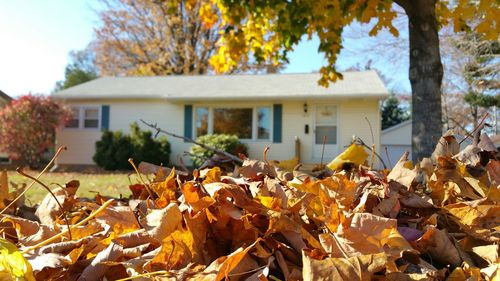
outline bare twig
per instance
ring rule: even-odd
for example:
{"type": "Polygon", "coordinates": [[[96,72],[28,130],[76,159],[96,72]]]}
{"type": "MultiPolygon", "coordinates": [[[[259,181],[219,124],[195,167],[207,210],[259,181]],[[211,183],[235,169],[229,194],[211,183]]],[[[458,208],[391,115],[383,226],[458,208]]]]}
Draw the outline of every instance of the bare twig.
{"type": "Polygon", "coordinates": [[[201,147],[208,150],[215,152],[215,153],[229,158],[235,162],[242,164],[243,162],[240,158],[232,154],[216,148],[198,142],[190,138],[189,138],[172,133],[162,129],[155,124],[146,123],[143,119],[139,120],[147,126],[155,130],[157,134],[162,133],[176,138],[183,139],[184,141],[192,143],[201,147]]]}
{"type": "Polygon", "coordinates": [[[32,176],[25,173],[24,172],[21,168],[17,168],[16,171],[21,175],[30,179],[39,184],[49,192],[51,196],[52,196],[59,207],[61,209],[63,217],[65,221],[68,228],[69,239],[72,240],[72,235],[70,229],[70,224],[67,218],[66,213],[66,212],[61,204],[58,200],[54,193],[53,193],[49,187],[48,187],[42,182],[36,178],[32,177],[32,176]]]}
{"type": "Polygon", "coordinates": [[[135,164],[132,158],[129,158],[128,161],[132,166],[139,178],[143,184],[151,199],[155,198],[154,197],[152,192],[149,187],[149,186],[143,179],[141,175],[141,174],[135,164]]]}
{"type": "Polygon", "coordinates": [[[392,167],[392,165],[389,155],[387,146],[383,147],[385,148],[385,151],[387,158],[388,161],[390,166],[392,167]]]}
{"type": "MultiPolygon", "coordinates": [[[[377,157],[381,162],[384,167],[384,169],[387,169],[387,166],[380,155],[375,151],[374,152],[375,156],[377,156],[377,157]]],[[[371,150],[372,148],[369,146],[365,144],[361,138],[357,137],[356,140],[358,143],[371,150]]]]}
{"type": "Polygon", "coordinates": [[[459,144],[461,144],[467,139],[470,137],[472,137],[475,131],[476,132],[478,130],[483,128],[484,126],[485,121],[488,116],[489,116],[488,112],[486,112],[477,126],[469,133],[465,136],[465,138],[460,141],[459,144]]]}

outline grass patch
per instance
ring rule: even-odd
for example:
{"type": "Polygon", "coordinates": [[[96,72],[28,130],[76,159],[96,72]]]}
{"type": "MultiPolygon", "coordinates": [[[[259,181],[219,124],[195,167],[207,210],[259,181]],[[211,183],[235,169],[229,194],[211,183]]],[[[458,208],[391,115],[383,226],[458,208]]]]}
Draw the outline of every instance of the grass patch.
{"type": "MultiPolygon", "coordinates": [[[[56,188],[59,185],[63,185],[72,180],[80,180],[80,186],[76,196],[92,198],[98,193],[104,196],[121,197],[127,197],[131,194],[128,187],[130,183],[138,183],[138,177],[134,174],[130,175],[126,173],[94,174],[74,173],[46,173],[39,179],[45,184],[52,189],[56,188]]],[[[26,205],[32,205],[39,204],[48,192],[38,184],[36,184],[27,192],[26,199],[26,205]]],[[[31,180],[18,174],[17,172],[12,171],[7,173],[9,182],[20,186],[31,183],[31,180]]],[[[30,171],[29,174],[33,176],[37,175],[38,171],[30,171]]]]}

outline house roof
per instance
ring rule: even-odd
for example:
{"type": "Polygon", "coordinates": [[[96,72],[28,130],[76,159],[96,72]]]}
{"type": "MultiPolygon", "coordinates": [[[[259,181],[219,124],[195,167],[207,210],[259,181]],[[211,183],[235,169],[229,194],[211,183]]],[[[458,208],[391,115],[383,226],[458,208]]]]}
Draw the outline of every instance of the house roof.
{"type": "Polygon", "coordinates": [[[410,119],[405,121],[404,121],[398,124],[387,128],[383,130],[382,130],[381,134],[383,135],[399,129],[409,125],[410,127],[412,120],[410,119]]]}
{"type": "Polygon", "coordinates": [[[3,92],[3,91],[0,90],[0,99],[5,100],[3,101],[8,102],[12,101],[12,97],[11,97],[3,92]]]}
{"type": "Polygon", "coordinates": [[[377,73],[373,71],[365,71],[361,72],[349,72],[343,73],[344,79],[332,84],[327,88],[317,85],[320,75],[316,73],[302,74],[277,74],[255,75],[216,75],[141,77],[105,77],[97,79],[54,93],[53,97],[71,100],[82,99],[154,99],[161,98],[175,101],[204,100],[230,100],[238,99],[242,100],[263,99],[292,99],[341,97],[350,98],[356,97],[381,99],[387,97],[388,93],[377,73]]]}

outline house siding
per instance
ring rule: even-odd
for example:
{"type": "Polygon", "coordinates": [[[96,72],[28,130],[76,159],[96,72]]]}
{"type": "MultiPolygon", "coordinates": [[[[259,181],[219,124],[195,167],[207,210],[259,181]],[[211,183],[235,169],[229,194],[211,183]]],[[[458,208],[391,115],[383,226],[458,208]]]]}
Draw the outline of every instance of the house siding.
{"type": "MultiPolygon", "coordinates": [[[[338,129],[338,150],[335,154],[340,153],[345,146],[349,144],[353,135],[360,137],[369,145],[373,142],[369,126],[365,118],[369,119],[373,130],[376,150],[380,152],[380,126],[379,103],[377,99],[326,100],[291,101],[280,100],[264,101],[228,101],[206,102],[173,103],[163,100],[110,100],[88,101],[66,101],[70,105],[109,105],[109,130],[121,130],[128,133],[130,123],[137,122],[142,129],[147,127],[140,122],[140,119],[156,124],[163,129],[179,135],[184,135],[184,104],[190,104],[195,106],[215,106],[219,107],[240,106],[272,106],[276,104],[282,104],[282,136],[281,143],[273,143],[272,139],[268,141],[256,140],[243,141],[248,145],[250,158],[261,159],[265,146],[269,146],[268,159],[284,160],[294,157],[295,149],[295,137],[298,137],[301,143],[301,159],[303,163],[314,163],[312,149],[314,142],[314,113],[312,109],[315,104],[330,103],[336,105],[339,112],[338,129]],[[308,104],[309,111],[304,114],[304,103],[308,104]],[[309,134],[305,133],[305,125],[309,125],[309,134]]],[[[95,142],[100,139],[101,131],[97,129],[59,129],[57,133],[57,146],[65,145],[69,148],[56,160],[60,164],[94,164],[92,157],[95,151],[95,142]]],[[[189,158],[183,154],[190,149],[191,144],[180,139],[169,137],[172,150],[170,163],[178,163],[178,157],[182,157],[186,164],[190,163],[189,158]]],[[[337,155],[325,155],[325,162],[331,159],[337,155]]]]}

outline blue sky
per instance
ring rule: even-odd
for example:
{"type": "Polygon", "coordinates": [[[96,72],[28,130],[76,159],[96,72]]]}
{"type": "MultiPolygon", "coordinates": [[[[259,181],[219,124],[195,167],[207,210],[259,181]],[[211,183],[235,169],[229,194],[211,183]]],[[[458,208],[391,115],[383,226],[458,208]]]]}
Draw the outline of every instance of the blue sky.
{"type": "MultiPolygon", "coordinates": [[[[30,92],[37,93],[49,94],[57,81],[64,79],[64,69],[68,60],[68,53],[72,50],[84,49],[93,37],[93,28],[99,23],[94,9],[99,6],[96,0],[0,0],[0,90],[12,96],[16,96],[30,92]]],[[[290,63],[284,71],[288,73],[317,71],[324,63],[323,55],[317,53],[318,39],[301,43],[290,56],[290,63]]],[[[357,63],[364,65],[368,58],[362,54],[350,51],[365,44],[369,39],[363,38],[347,38],[343,45],[348,47],[341,54],[338,60],[338,69],[344,69],[357,63]]],[[[407,69],[403,64],[391,73],[390,68],[381,60],[376,59],[375,66],[393,77],[396,82],[396,86],[403,90],[409,89],[406,75],[407,69]]]]}

